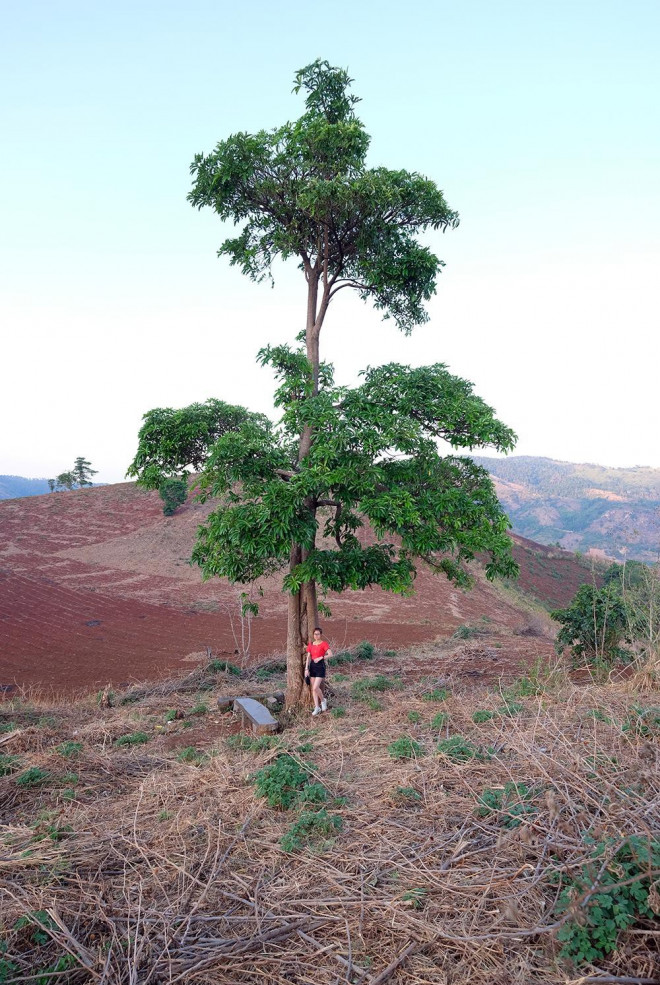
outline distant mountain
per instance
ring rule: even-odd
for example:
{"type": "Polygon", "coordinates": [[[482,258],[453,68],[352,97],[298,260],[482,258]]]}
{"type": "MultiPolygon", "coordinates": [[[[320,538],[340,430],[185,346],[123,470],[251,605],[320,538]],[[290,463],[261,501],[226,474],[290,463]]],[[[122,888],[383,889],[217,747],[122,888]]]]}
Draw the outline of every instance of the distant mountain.
{"type": "Polygon", "coordinates": [[[514,532],[546,545],[557,543],[566,550],[599,553],[617,560],[627,557],[649,562],[657,561],[660,548],[660,470],[647,467],[611,468],[590,464],[573,464],[540,457],[514,456],[504,459],[475,457],[475,461],[487,469],[493,477],[498,495],[511,520],[514,532]]]}
{"type": "Polygon", "coordinates": [[[41,495],[49,492],[48,480],[45,478],[27,478],[19,476],[7,475],[0,475],[0,499],[20,498],[21,497],[41,495]]]}

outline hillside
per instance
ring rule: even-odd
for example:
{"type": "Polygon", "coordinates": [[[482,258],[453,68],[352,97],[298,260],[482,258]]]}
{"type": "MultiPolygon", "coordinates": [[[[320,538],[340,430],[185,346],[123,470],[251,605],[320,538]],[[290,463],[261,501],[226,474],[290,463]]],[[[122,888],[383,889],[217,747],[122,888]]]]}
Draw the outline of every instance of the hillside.
{"type": "Polygon", "coordinates": [[[15,498],[31,496],[42,495],[49,492],[48,480],[44,478],[26,478],[21,476],[5,475],[0,475],[0,500],[10,498],[15,498]]]}
{"type": "Polygon", "coordinates": [[[565,550],[597,553],[621,561],[624,556],[648,562],[656,562],[660,546],[660,470],[644,467],[617,469],[588,464],[575,464],[527,456],[514,456],[504,459],[476,457],[475,461],[489,470],[494,479],[498,495],[511,520],[514,532],[544,544],[560,544],[565,550]]]}
{"type": "MultiPolygon", "coordinates": [[[[171,518],[163,517],[159,496],[127,483],[0,502],[0,604],[1,684],[42,685],[71,689],[166,676],[198,662],[209,646],[215,654],[234,657],[240,632],[237,590],[221,580],[202,583],[199,571],[188,564],[197,526],[211,507],[190,501],[171,518]]],[[[456,641],[455,653],[467,672],[484,673],[484,665],[502,673],[552,650],[553,631],[547,621],[531,612],[524,594],[540,598],[547,606],[565,605],[590,574],[569,553],[548,549],[516,537],[513,550],[522,570],[517,588],[489,584],[477,567],[475,589],[466,593],[421,567],[415,597],[403,598],[374,589],[329,598],[333,617],[325,621],[325,632],[336,650],[367,638],[386,649],[449,638],[462,626],[468,641],[456,641]]],[[[286,601],[280,591],[279,579],[264,581],[260,615],[252,627],[251,659],[282,655],[285,639],[286,601]]]]}

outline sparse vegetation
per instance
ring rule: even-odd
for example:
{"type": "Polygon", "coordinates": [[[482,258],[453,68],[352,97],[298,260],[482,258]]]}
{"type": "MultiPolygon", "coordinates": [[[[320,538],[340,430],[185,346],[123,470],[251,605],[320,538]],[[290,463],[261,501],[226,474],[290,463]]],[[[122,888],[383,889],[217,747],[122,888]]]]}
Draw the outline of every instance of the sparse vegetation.
{"type": "Polygon", "coordinates": [[[388,751],[391,758],[396,759],[409,759],[418,758],[424,754],[424,750],[420,744],[408,736],[402,736],[388,745],[388,751]]]}

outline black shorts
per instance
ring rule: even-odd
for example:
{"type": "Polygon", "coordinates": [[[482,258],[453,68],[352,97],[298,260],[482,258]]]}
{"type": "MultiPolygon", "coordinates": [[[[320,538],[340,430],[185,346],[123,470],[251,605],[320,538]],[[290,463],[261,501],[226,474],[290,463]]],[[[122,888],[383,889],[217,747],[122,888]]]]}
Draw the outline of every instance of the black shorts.
{"type": "Polygon", "coordinates": [[[317,661],[310,660],[309,673],[311,678],[326,678],[326,664],[324,659],[321,660],[317,661]]]}

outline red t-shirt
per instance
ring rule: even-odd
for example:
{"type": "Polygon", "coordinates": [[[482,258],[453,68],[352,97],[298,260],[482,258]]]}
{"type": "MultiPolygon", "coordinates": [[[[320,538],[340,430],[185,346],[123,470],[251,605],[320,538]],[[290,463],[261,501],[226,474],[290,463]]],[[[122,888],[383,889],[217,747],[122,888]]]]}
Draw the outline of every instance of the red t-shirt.
{"type": "Polygon", "coordinates": [[[322,641],[317,644],[315,643],[310,643],[307,648],[307,651],[313,661],[317,661],[323,658],[330,648],[327,642],[322,641]]]}

